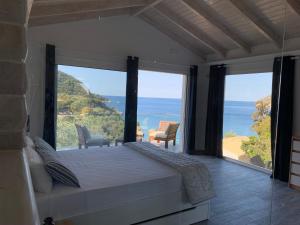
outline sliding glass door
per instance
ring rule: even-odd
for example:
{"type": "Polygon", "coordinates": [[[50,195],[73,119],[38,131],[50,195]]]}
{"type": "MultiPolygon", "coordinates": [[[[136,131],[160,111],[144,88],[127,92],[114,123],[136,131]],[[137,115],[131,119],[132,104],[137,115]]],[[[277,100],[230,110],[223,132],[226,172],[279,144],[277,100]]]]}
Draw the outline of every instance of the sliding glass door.
{"type": "Polygon", "coordinates": [[[226,157],[241,161],[250,164],[268,169],[272,169],[271,160],[271,106],[272,84],[272,73],[260,73],[256,74],[252,74],[230,75],[226,76],[225,94],[223,132],[223,155],[226,157]]]}
{"type": "Polygon", "coordinates": [[[126,72],[104,70],[98,69],[59,65],[57,76],[57,112],[56,145],[58,150],[79,148],[77,146],[90,148],[99,145],[107,145],[114,144],[117,140],[122,141],[123,137],[124,127],[125,101],[126,87],[126,72]],[[82,141],[87,143],[86,145],[82,141]]]}

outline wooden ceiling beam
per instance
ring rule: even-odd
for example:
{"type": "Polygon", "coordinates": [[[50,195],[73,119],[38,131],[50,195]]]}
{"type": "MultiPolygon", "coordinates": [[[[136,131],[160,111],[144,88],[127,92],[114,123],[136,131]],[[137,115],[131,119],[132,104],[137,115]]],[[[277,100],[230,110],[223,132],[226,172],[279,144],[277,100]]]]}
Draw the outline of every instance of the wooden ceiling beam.
{"type": "Polygon", "coordinates": [[[156,22],[150,17],[144,14],[142,15],[140,15],[139,18],[140,18],[147,23],[152,26],[159,31],[167,36],[171,39],[176,42],[183,47],[190,51],[196,55],[204,62],[206,61],[205,56],[204,58],[203,53],[194,46],[174,32],[164,27],[160,24],[156,22]]]}
{"type": "Polygon", "coordinates": [[[251,51],[251,47],[234,32],[229,26],[225,24],[214,9],[210,7],[204,2],[195,2],[195,0],[182,0],[183,3],[192,11],[197,15],[203,17],[211,24],[217,28],[221,31],[238,46],[243,49],[248,53],[252,52],[251,51]]]}
{"type": "Polygon", "coordinates": [[[38,1],[34,3],[31,14],[31,18],[37,18],[49,16],[56,16],[67,15],[77,13],[84,13],[108,10],[120,9],[132,7],[142,7],[146,5],[147,1],[145,0],[116,0],[112,1],[102,0],[85,0],[77,1],[79,0],[72,1],[66,0],[64,1],[60,1],[55,4],[53,4],[50,0],[48,5],[45,1],[42,2],[38,1]]]}
{"type": "Polygon", "coordinates": [[[300,17],[300,1],[298,0],[287,0],[287,2],[293,11],[299,15],[300,17]]]}
{"type": "Polygon", "coordinates": [[[164,0],[155,0],[150,3],[146,5],[135,13],[133,16],[137,16],[145,12],[149,9],[152,8],[163,1],[164,0]]]}
{"type": "Polygon", "coordinates": [[[134,11],[135,11],[141,8],[139,7],[129,7],[131,8],[126,8],[110,10],[101,10],[85,13],[87,12],[81,13],[83,12],[64,15],[60,15],[50,16],[35,18],[30,18],[29,23],[30,27],[47,25],[54,24],[62,23],[79,21],[84,20],[95,19],[101,17],[107,17],[121,15],[129,15],[134,11]]]}
{"type": "Polygon", "coordinates": [[[282,44],[282,41],[280,36],[266,24],[264,20],[263,20],[251,9],[246,5],[245,5],[243,1],[239,0],[227,0],[230,1],[235,8],[239,10],[242,15],[249,20],[254,27],[263,35],[268,39],[274,43],[278,48],[281,48],[282,44]]]}
{"type": "Polygon", "coordinates": [[[175,13],[171,11],[166,7],[164,6],[160,6],[162,7],[155,7],[156,11],[162,16],[167,19],[174,24],[179,28],[187,33],[192,36],[210,49],[223,57],[227,56],[226,55],[226,50],[217,43],[214,41],[206,34],[202,31],[196,26],[186,21],[175,13]]]}

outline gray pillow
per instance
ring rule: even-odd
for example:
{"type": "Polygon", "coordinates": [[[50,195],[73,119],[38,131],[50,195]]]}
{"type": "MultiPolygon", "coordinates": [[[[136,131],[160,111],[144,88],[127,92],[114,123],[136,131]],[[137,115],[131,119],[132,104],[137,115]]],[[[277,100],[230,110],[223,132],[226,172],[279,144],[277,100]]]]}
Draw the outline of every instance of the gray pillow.
{"type": "Polygon", "coordinates": [[[40,155],[43,159],[47,171],[54,180],[63,184],[70,186],[76,187],[80,187],[80,185],[78,179],[74,173],[69,169],[60,161],[58,153],[47,143],[42,139],[36,136],[35,140],[36,150],[40,155]]]}

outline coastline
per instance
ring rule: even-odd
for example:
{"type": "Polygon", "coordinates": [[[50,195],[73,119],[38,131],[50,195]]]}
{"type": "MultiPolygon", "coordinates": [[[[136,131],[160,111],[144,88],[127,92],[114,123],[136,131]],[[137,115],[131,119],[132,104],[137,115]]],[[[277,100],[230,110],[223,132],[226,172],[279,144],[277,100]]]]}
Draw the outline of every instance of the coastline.
{"type": "Polygon", "coordinates": [[[224,156],[232,158],[232,159],[241,160],[248,158],[245,153],[241,148],[242,142],[245,141],[249,140],[249,137],[247,136],[236,136],[232,137],[224,137],[223,140],[223,154],[224,156]]]}

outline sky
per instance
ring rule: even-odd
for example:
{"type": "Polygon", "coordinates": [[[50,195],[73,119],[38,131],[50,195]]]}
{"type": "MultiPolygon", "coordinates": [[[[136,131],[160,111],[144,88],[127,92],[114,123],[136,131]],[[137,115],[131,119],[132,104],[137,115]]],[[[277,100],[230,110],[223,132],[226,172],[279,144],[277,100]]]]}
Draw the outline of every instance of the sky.
{"type": "Polygon", "coordinates": [[[227,75],[225,83],[225,100],[238,101],[256,101],[267,96],[271,95],[272,91],[272,73],[259,73],[255,74],[251,74],[233,75],[227,75]]]}
{"type": "MultiPolygon", "coordinates": [[[[125,96],[126,90],[126,72],[115,71],[78,67],[58,65],[58,70],[66,73],[74,77],[84,83],[84,84],[91,92],[107,96],[125,96]]],[[[139,97],[170,98],[181,98],[182,94],[182,75],[172,74],[166,73],[154,72],[139,70],[139,78],[138,95],[139,97]]]]}
{"type": "Polygon", "coordinates": [[[168,73],[155,72],[151,71],[146,71],[140,70],[139,73],[139,79],[138,96],[141,97],[146,97],[169,98],[175,98],[179,99],[182,98],[183,75],[174,74],[168,73]]]}
{"type": "MultiPolygon", "coordinates": [[[[125,96],[126,90],[126,72],[114,71],[80,67],[66,66],[59,65],[57,69],[71,75],[82,82],[91,92],[107,96],[125,96]]],[[[238,101],[256,101],[271,94],[272,84],[272,73],[259,73],[255,74],[229,75],[226,76],[225,91],[225,100],[238,101]]],[[[183,77],[182,75],[166,73],[147,71],[139,70],[139,77],[138,96],[141,97],[164,98],[181,98],[182,94],[183,77]]]]}

